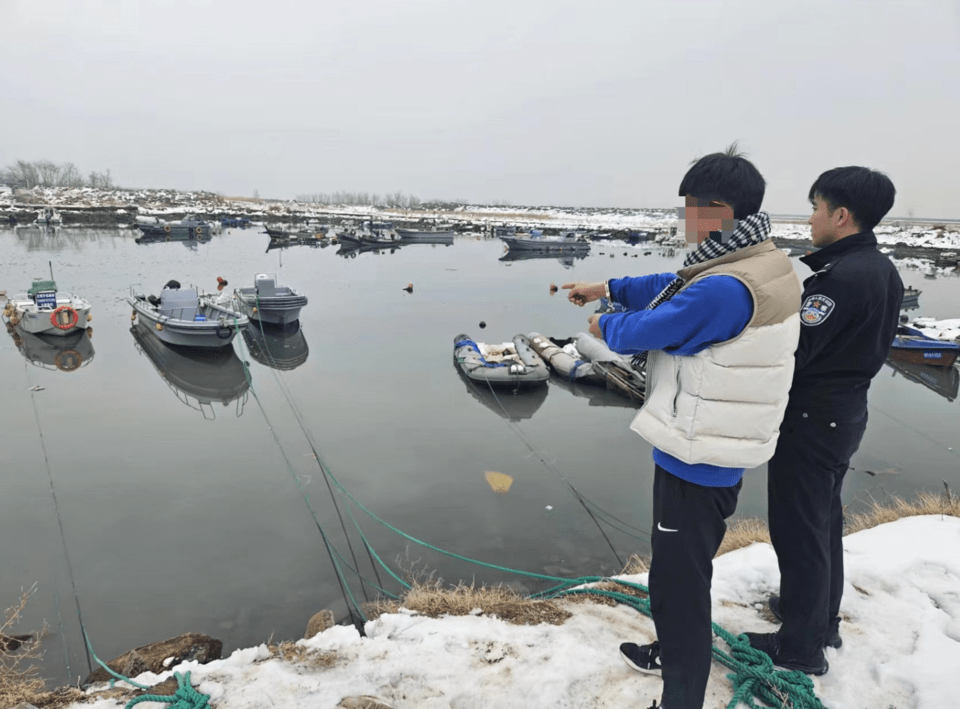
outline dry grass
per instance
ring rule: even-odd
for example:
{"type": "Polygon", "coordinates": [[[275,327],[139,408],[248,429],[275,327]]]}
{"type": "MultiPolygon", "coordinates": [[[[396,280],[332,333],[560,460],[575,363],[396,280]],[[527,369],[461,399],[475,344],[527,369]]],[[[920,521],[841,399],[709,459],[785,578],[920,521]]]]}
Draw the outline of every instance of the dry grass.
{"type": "Polygon", "coordinates": [[[869,510],[864,513],[849,515],[844,533],[848,534],[870,528],[905,517],[925,515],[943,515],[960,517],[960,499],[949,490],[948,486],[944,482],[944,492],[937,494],[926,492],[918,493],[911,502],[898,497],[891,497],[889,502],[881,503],[873,501],[869,510]]]}
{"type": "Polygon", "coordinates": [[[329,668],[336,664],[339,656],[334,652],[320,652],[299,646],[293,641],[285,641],[277,644],[269,644],[268,648],[272,655],[292,664],[316,668],[329,668]]]}
{"type": "Polygon", "coordinates": [[[756,542],[770,542],[769,532],[766,523],[762,520],[755,518],[745,518],[736,520],[729,525],[716,556],[720,556],[727,553],[750,545],[756,542]]]}
{"type": "Polygon", "coordinates": [[[17,603],[4,611],[3,621],[0,625],[0,707],[12,707],[25,702],[42,709],[57,709],[75,702],[83,696],[77,688],[67,687],[48,692],[39,674],[38,661],[43,657],[40,648],[41,639],[48,633],[46,623],[38,633],[18,634],[13,632],[30,597],[36,589],[35,585],[23,591],[17,603]]]}
{"type": "Polygon", "coordinates": [[[426,584],[416,583],[400,601],[381,601],[371,605],[368,615],[373,618],[385,613],[395,613],[402,607],[432,618],[448,615],[458,616],[475,614],[477,608],[485,615],[495,616],[511,624],[526,625],[545,623],[559,625],[572,615],[561,609],[553,602],[526,598],[515,591],[503,586],[477,588],[473,585],[459,584],[456,588],[442,589],[438,581],[426,584]]]}

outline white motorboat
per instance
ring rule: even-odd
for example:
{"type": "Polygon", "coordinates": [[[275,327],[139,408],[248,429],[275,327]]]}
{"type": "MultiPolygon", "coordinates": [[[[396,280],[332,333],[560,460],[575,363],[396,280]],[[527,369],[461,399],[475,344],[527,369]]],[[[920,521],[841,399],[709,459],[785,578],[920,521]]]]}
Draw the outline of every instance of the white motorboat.
{"type": "Polygon", "coordinates": [[[285,325],[297,321],[301,310],[308,302],[306,297],[290,287],[277,285],[275,274],[256,274],[254,286],[249,288],[236,288],[234,292],[240,311],[253,320],[280,325],[285,325]]]}
{"type": "Polygon", "coordinates": [[[92,319],[90,303],[77,295],[58,291],[55,280],[34,279],[32,286],[26,293],[16,294],[7,301],[3,314],[10,323],[27,333],[61,336],[86,328],[92,319]]]}
{"type": "Polygon", "coordinates": [[[232,308],[229,302],[223,302],[219,297],[205,294],[201,295],[196,288],[181,288],[179,282],[171,281],[164,286],[159,297],[134,293],[133,287],[127,301],[133,308],[132,320],[138,318],[162,341],[168,344],[196,348],[219,348],[228,346],[239,331],[249,323],[248,317],[232,308]]]}

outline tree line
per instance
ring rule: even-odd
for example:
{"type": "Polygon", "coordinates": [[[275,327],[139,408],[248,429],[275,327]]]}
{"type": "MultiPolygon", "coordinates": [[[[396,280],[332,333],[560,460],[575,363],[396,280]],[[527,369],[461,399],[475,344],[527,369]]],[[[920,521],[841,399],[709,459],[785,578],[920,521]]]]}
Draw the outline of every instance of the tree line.
{"type": "Polygon", "coordinates": [[[0,182],[22,188],[45,187],[78,187],[111,188],[115,186],[109,169],[103,172],[92,171],[85,177],[72,162],[57,164],[48,160],[30,161],[18,160],[0,171],[0,182]]]}
{"type": "Polygon", "coordinates": [[[337,192],[298,195],[295,201],[314,204],[331,205],[371,206],[381,207],[414,209],[421,205],[421,200],[413,195],[407,195],[401,192],[390,193],[382,195],[365,192],[337,192]]]}

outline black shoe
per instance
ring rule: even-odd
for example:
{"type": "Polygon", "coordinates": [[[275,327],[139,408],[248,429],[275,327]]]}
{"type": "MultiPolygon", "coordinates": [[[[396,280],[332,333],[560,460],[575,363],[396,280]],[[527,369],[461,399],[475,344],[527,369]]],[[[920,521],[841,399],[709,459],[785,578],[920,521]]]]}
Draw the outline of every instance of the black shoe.
{"type": "Polygon", "coordinates": [[[798,671],[808,674],[818,676],[825,674],[830,667],[821,649],[815,655],[804,658],[787,657],[781,654],[777,633],[745,633],[751,646],[767,654],[772,660],[775,666],[784,669],[798,671]]]}
{"type": "Polygon", "coordinates": [[[658,676],[661,676],[662,668],[660,662],[659,643],[655,640],[652,644],[638,645],[634,643],[622,643],[619,648],[621,656],[628,666],[637,671],[658,676]]]}
{"type": "MultiPolygon", "coordinates": [[[[842,645],[842,639],[839,633],[839,619],[835,619],[827,633],[827,638],[824,646],[839,649],[842,645]]],[[[782,622],[782,617],[780,611],[780,597],[777,595],[772,595],[768,600],[768,606],[771,612],[777,620],[782,622]]]]}

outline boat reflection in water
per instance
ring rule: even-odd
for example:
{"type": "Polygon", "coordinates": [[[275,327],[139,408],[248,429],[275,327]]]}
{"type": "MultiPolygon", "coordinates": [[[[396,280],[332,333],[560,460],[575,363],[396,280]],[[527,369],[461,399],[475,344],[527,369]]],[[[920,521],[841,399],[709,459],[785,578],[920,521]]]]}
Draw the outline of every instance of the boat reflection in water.
{"type": "Polygon", "coordinates": [[[292,370],[304,363],[309,355],[308,347],[298,320],[285,326],[253,321],[242,331],[243,337],[252,358],[263,365],[280,370],[292,370]]]}
{"type": "Polygon", "coordinates": [[[535,259],[554,259],[558,262],[565,268],[572,268],[576,260],[581,260],[587,258],[588,252],[576,253],[563,253],[544,251],[526,251],[510,250],[500,258],[499,261],[506,262],[535,259]]]}
{"type": "Polygon", "coordinates": [[[549,386],[537,386],[514,390],[504,389],[495,390],[489,385],[469,379],[454,360],[454,366],[461,379],[465,384],[468,392],[471,396],[502,418],[514,422],[531,418],[541,406],[545,400],[549,391],[549,386]]]}
{"type": "Polygon", "coordinates": [[[28,362],[41,368],[65,372],[72,372],[89,364],[93,360],[94,350],[91,337],[93,332],[91,327],[75,331],[63,336],[53,336],[26,332],[7,322],[7,330],[18,349],[28,362]]]}
{"type": "Polygon", "coordinates": [[[921,384],[951,402],[957,398],[960,387],[960,370],[956,366],[946,367],[941,367],[912,363],[892,355],[886,360],[886,364],[894,370],[894,376],[898,373],[908,380],[921,384]]]}
{"type": "Polygon", "coordinates": [[[163,343],[139,321],[130,328],[138,352],[145,354],[180,401],[203,414],[204,419],[216,419],[213,404],[218,402],[226,406],[232,401],[237,400],[236,414],[240,416],[246,403],[250,384],[245,366],[231,346],[214,349],[201,349],[173,346],[163,343]]]}
{"type": "Polygon", "coordinates": [[[638,402],[627,396],[611,390],[601,384],[589,383],[579,383],[555,375],[550,378],[550,386],[557,386],[578,397],[586,398],[591,406],[605,406],[638,409],[642,406],[642,402],[638,402]]]}

